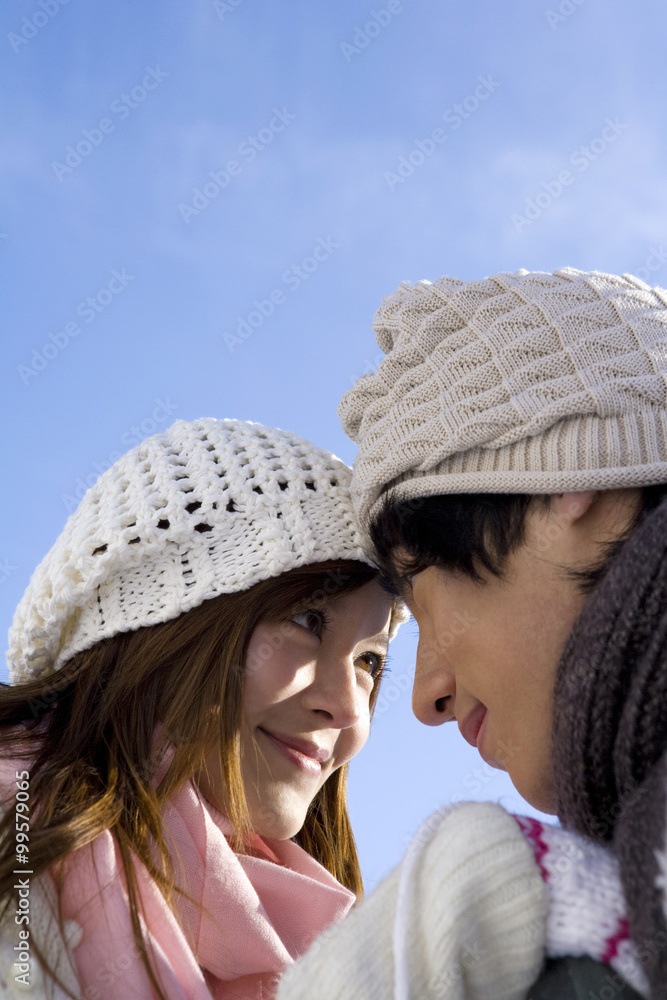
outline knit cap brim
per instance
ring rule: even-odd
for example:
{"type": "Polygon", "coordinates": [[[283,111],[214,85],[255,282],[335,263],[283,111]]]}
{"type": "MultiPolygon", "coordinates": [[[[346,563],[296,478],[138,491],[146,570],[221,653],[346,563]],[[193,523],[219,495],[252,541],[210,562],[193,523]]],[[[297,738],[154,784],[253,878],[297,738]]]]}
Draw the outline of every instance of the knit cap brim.
{"type": "Polygon", "coordinates": [[[290,433],[251,422],[202,418],[192,422],[178,421],[163,433],[151,436],[121,458],[89,489],[56,542],[36,570],[17,609],[9,636],[8,666],[12,683],[39,677],[58,669],[73,655],[112,635],[169,620],[220,594],[244,591],[259,582],[307,564],[348,559],[371,564],[353,509],[349,489],[351,469],[333,455],[290,433]]]}
{"type": "Polygon", "coordinates": [[[638,486],[667,481],[667,291],[651,288],[637,278],[564,268],[553,273],[518,271],[471,282],[445,277],[433,282],[404,283],[383,302],[373,321],[378,343],[386,355],[376,372],[361,377],[342,399],[338,410],[345,432],[359,445],[352,485],[353,501],[363,525],[374,517],[387,494],[398,500],[447,493],[542,493],[638,486]]]}

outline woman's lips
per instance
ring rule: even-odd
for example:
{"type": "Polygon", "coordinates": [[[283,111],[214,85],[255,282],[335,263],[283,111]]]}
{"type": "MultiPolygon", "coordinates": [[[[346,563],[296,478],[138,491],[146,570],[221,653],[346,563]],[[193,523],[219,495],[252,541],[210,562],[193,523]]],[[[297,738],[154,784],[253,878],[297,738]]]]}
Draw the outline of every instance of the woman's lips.
{"type": "Polygon", "coordinates": [[[331,757],[330,751],[315,744],[297,738],[273,733],[259,726],[259,731],[293,764],[309,775],[319,777],[322,772],[322,763],[331,757]]]}
{"type": "Polygon", "coordinates": [[[487,715],[487,709],[483,704],[479,703],[464,719],[459,722],[459,728],[462,735],[467,742],[473,747],[478,748],[479,736],[481,728],[487,715]]]}

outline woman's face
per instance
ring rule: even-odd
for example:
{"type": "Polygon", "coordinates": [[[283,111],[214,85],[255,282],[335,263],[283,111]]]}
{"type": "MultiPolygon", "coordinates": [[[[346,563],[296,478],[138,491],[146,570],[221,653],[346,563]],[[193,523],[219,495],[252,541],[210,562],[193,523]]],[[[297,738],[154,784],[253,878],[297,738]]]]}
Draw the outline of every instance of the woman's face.
{"type": "MultiPolygon", "coordinates": [[[[287,840],[302,828],[309,805],[328,777],[361,749],[369,734],[371,692],[386,660],[392,600],[374,581],[355,591],[295,615],[287,622],[258,624],[251,638],[245,667],[241,740],[241,770],[253,828],[261,836],[287,840]]],[[[224,813],[224,783],[217,760],[211,759],[207,777],[198,782],[207,798],[224,813]]]]}

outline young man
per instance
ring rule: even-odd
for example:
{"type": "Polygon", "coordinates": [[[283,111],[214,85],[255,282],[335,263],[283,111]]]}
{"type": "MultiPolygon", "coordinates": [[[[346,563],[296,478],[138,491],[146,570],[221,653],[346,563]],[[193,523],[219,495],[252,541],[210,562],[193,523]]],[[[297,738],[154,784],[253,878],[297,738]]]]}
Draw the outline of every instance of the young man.
{"type": "Polygon", "coordinates": [[[453,720],[488,763],[504,768],[527,801],[560,817],[567,830],[512,818],[491,803],[468,804],[436,814],[417,835],[402,865],[337,930],[289,971],[279,993],[280,1000],[320,996],[501,998],[628,998],[640,995],[667,997],[667,956],[665,818],[667,814],[667,524],[667,329],[667,294],[631,278],[565,269],[552,274],[519,272],[468,283],[452,279],[403,285],[383,303],[373,324],[386,359],[346,394],[339,410],[345,430],[359,445],[352,488],[358,516],[370,535],[388,585],[405,598],[421,629],[413,701],[416,715],[429,726],[453,720]],[[549,891],[540,913],[520,849],[528,844],[549,891]],[[526,947],[529,940],[539,944],[538,963],[526,947]],[[553,959],[540,976],[543,952],[553,959]]]}
{"type": "Polygon", "coordinates": [[[635,279],[567,268],[551,274],[521,271],[467,283],[449,278],[400,286],[376,314],[374,328],[385,357],[377,372],[362,377],[343,399],[339,410],[345,430],[359,445],[353,484],[357,513],[370,535],[390,586],[403,596],[418,622],[420,635],[413,700],[415,715],[429,726],[452,720],[488,763],[506,770],[518,791],[535,806],[591,838],[614,842],[628,904],[632,935],[655,995],[667,996],[665,853],[667,714],[667,452],[667,293],[635,279]]]}

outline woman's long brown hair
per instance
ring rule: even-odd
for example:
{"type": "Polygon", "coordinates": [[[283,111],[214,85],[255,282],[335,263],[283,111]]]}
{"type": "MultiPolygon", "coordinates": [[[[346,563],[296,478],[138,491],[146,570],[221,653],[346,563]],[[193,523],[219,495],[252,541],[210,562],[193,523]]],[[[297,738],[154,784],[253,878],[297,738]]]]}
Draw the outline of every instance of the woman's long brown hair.
{"type": "MultiPolygon", "coordinates": [[[[205,767],[205,758],[218,747],[226,783],[227,813],[235,831],[235,846],[240,849],[251,826],[240,770],[240,734],[244,663],[250,638],[258,622],[287,620],[295,612],[354,591],[377,576],[371,568],[359,562],[339,561],[306,566],[260,583],[244,592],[218,596],[170,621],[113,636],[74,656],[62,669],[41,680],[0,688],[0,755],[30,763],[30,867],[34,878],[50,869],[58,887],[64,859],[108,829],[114,836],[123,862],[136,947],[158,998],[164,999],[140,925],[141,906],[133,859],[141,861],[171,906],[178,891],[161,821],[164,802],[177,788],[205,767]],[[171,748],[174,754],[159,784],[154,783],[156,763],[171,748]]],[[[345,799],[346,765],[331,775],[314,800],[296,841],[354,893],[362,893],[362,881],[345,799]]],[[[15,860],[14,811],[9,809],[0,822],[0,915],[14,905],[15,860]]]]}

